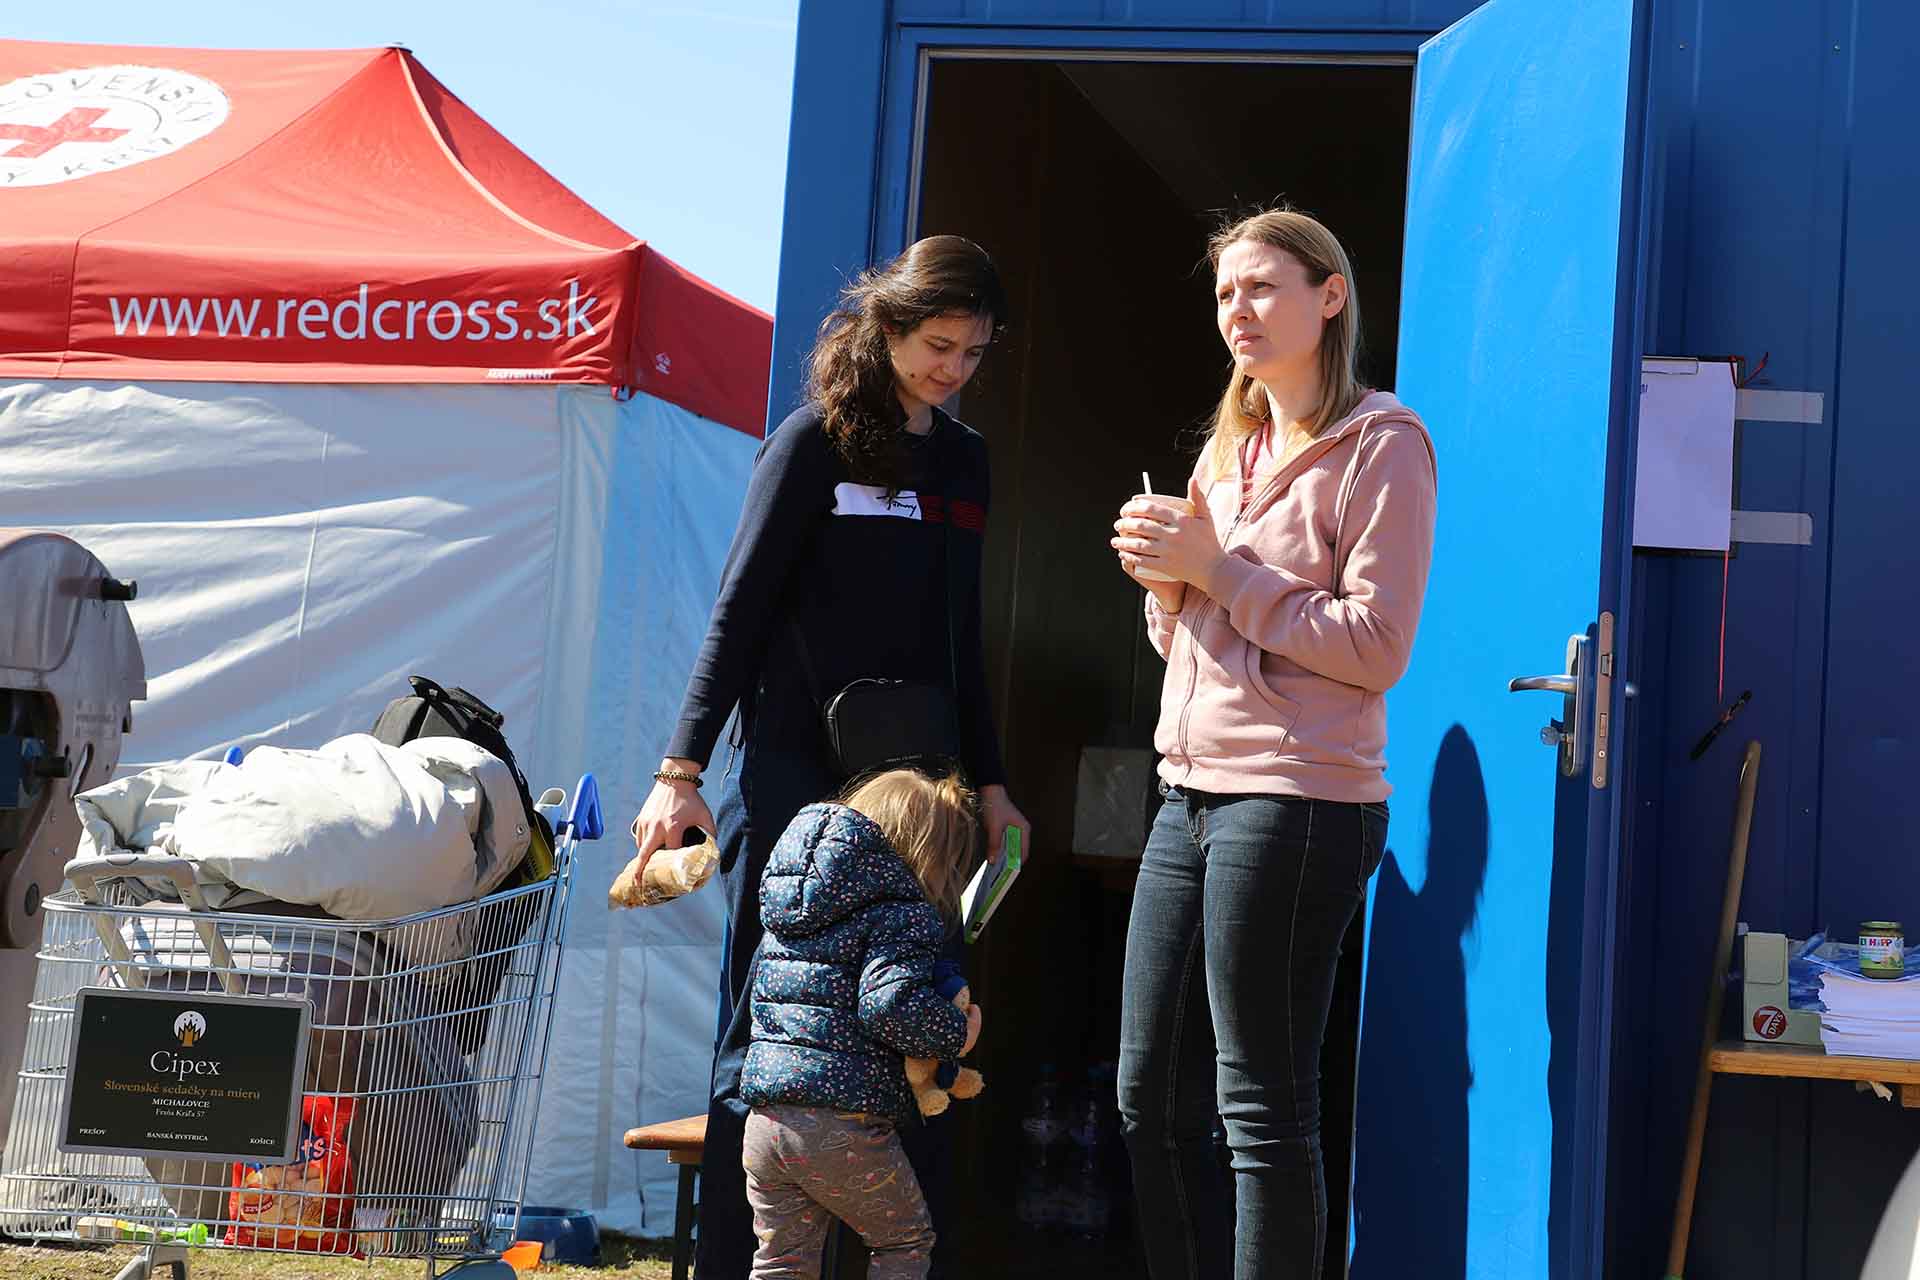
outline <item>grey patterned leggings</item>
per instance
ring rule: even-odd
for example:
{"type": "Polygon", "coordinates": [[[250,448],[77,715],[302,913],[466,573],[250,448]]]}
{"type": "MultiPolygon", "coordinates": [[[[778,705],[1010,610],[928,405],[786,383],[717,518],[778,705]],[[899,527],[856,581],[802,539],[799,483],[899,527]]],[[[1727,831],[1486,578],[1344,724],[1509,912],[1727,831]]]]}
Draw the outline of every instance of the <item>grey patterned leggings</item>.
{"type": "Polygon", "coordinates": [[[758,1245],[751,1274],[754,1280],[816,1280],[820,1273],[821,1254],[827,1231],[836,1216],[855,1229],[871,1251],[869,1275],[874,1280],[923,1280],[928,1274],[935,1236],[923,1194],[891,1121],[862,1113],[840,1113],[825,1109],[782,1105],[754,1108],[746,1122],[742,1159],[758,1245]]]}

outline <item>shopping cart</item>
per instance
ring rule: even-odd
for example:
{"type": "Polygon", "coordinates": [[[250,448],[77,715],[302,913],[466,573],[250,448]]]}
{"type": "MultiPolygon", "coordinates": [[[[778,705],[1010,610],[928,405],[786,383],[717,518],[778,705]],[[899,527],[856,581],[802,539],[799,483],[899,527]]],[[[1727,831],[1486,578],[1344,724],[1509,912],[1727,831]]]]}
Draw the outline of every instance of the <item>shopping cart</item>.
{"type": "Polygon", "coordinates": [[[557,828],[552,876],[444,909],[379,922],[207,908],[185,861],[121,854],[72,864],[68,888],[44,901],[45,923],[10,1134],[0,1164],[0,1233],[40,1241],[131,1241],[140,1247],[118,1280],[142,1280],[163,1267],[185,1280],[190,1248],[242,1248],[423,1259],[427,1275],[502,1280],[515,1274],[500,1258],[518,1227],[552,1022],[576,844],[603,834],[597,784],[586,774],[557,828]],[[219,1144],[245,1141],[273,1148],[250,1159],[219,1144]],[[180,901],[157,900],[147,886],[170,879],[180,901]]]}

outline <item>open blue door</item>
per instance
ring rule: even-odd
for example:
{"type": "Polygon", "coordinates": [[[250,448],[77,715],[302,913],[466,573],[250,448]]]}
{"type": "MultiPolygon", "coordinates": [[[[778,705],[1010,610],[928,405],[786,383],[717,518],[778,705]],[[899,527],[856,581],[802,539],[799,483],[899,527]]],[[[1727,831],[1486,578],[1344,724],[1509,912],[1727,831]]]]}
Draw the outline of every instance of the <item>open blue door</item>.
{"type": "Polygon", "coordinates": [[[1616,824],[1624,775],[1616,756],[1625,690],[1626,536],[1639,338],[1636,328],[1644,90],[1643,16],[1635,0],[1493,0],[1421,48],[1414,96],[1397,393],[1428,422],[1438,448],[1439,518],[1433,575],[1410,675],[1390,694],[1391,855],[1374,885],[1357,1111],[1354,1277],[1598,1277],[1602,1218],[1616,824]]]}

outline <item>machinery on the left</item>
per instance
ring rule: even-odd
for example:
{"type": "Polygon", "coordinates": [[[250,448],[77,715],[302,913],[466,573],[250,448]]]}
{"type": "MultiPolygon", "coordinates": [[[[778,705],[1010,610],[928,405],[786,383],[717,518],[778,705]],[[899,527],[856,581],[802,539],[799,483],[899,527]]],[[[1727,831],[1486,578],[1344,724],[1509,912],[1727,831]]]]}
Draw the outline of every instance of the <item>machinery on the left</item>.
{"type": "Polygon", "coordinates": [[[145,666],[127,606],[136,594],[136,583],[113,577],[96,557],[66,535],[42,530],[0,528],[0,1143],[7,1133],[34,978],[43,897],[60,889],[80,831],[73,796],[111,779],[131,724],[131,704],[146,697],[145,666]]]}

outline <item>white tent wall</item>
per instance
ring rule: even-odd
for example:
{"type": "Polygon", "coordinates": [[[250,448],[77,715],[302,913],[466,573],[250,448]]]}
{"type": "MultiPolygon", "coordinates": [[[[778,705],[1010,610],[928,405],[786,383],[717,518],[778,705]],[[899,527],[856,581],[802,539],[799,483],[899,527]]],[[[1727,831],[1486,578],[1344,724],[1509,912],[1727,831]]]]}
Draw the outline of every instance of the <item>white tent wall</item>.
{"type": "Polygon", "coordinates": [[[121,772],[240,745],[311,746],[367,726],[412,670],[470,687],[507,714],[510,727],[531,725],[544,674],[539,631],[528,625],[554,609],[558,495],[564,458],[555,388],[509,388],[180,383],[121,384],[0,382],[0,524],[58,529],[80,540],[115,574],[141,584],[131,612],[148,668],[149,700],[136,706],[121,772]]]}
{"type": "Polygon", "coordinates": [[[609,837],[583,847],[528,1196],[589,1209],[614,1230],[657,1235],[671,1231],[674,1176],[660,1158],[619,1147],[624,1128],[703,1110],[713,1035],[721,908],[717,889],[654,911],[608,914],[603,890],[632,851],[623,831],[650,784],[705,624],[757,441],[648,396],[616,401],[604,387],[104,383],[0,380],[0,524],[66,531],[141,590],[131,608],[149,672],[149,700],[138,705],[120,771],[256,743],[306,748],[366,727],[411,671],[470,688],[507,714],[507,731],[535,789],[597,774],[609,837]]]}
{"type": "MultiPolygon", "coordinates": [[[[585,678],[549,679],[537,739],[540,755],[569,777],[591,767],[601,784],[608,838],[585,846],[575,872],[573,905],[528,1194],[540,1203],[590,1209],[604,1228],[654,1237],[672,1233],[676,1174],[658,1152],[628,1152],[619,1143],[625,1128],[705,1112],[717,1010],[718,949],[724,912],[717,884],[678,903],[640,911],[608,912],[603,891],[633,852],[624,830],[644,799],[678,714],[684,683],[704,631],[758,441],[643,396],[618,405],[617,431],[587,427],[617,407],[603,395],[599,401],[569,399],[561,406],[571,488],[562,498],[562,545],[580,548],[562,558],[571,576],[562,594],[571,600],[595,599],[593,628],[574,629],[560,610],[549,617],[548,664],[585,678]]],[[[714,761],[716,779],[725,763],[724,745],[714,761]]]]}

